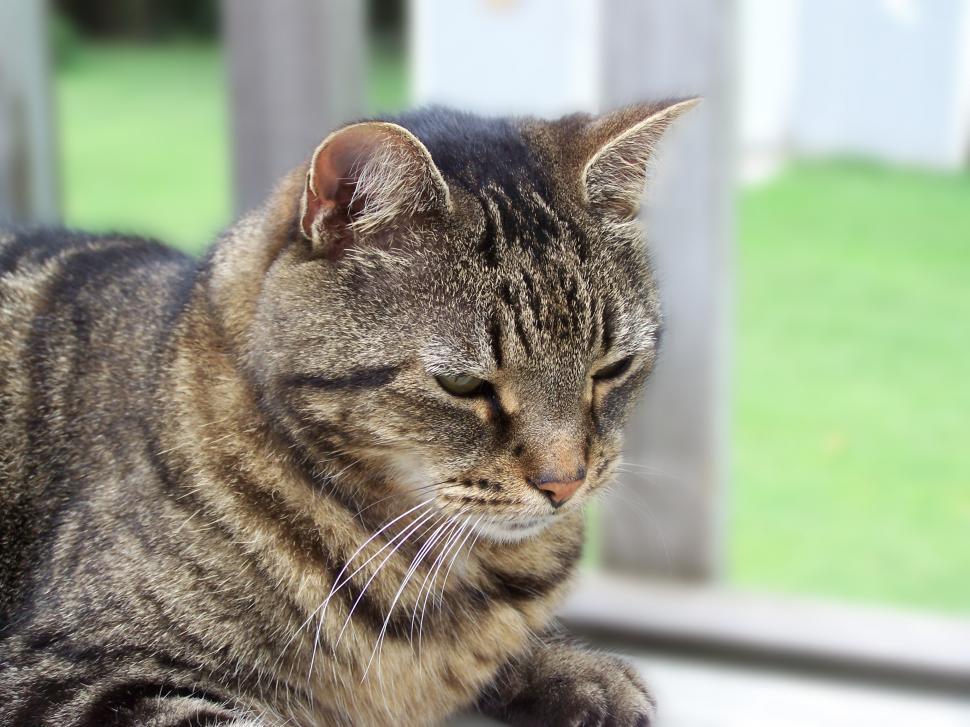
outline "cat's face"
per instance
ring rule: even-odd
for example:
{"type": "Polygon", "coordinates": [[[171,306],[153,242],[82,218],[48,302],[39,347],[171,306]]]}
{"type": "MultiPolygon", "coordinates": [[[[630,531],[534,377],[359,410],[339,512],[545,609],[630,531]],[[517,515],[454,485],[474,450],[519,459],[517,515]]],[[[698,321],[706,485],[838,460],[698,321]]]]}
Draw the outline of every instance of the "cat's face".
{"type": "Polygon", "coordinates": [[[656,357],[661,322],[657,295],[634,214],[650,145],[678,107],[645,108],[602,120],[575,117],[558,122],[491,122],[440,112],[400,120],[414,135],[383,123],[351,127],[346,140],[333,134],[314,157],[299,221],[306,239],[285,248],[265,276],[252,354],[283,425],[313,456],[367,473],[415,503],[427,501],[447,513],[464,515],[478,531],[501,541],[529,537],[583,504],[610,479],[621,448],[623,425],[656,357]]]}

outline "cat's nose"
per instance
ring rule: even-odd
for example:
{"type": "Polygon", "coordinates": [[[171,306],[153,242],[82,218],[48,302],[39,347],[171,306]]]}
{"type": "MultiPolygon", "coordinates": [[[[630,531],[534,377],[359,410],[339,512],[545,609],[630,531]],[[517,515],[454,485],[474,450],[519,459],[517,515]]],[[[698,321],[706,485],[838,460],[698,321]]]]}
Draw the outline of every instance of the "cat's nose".
{"type": "Polygon", "coordinates": [[[558,508],[572,497],[581,486],[585,480],[586,473],[585,468],[581,468],[565,478],[560,473],[544,472],[536,479],[530,480],[533,485],[547,496],[554,507],[558,508]]]}

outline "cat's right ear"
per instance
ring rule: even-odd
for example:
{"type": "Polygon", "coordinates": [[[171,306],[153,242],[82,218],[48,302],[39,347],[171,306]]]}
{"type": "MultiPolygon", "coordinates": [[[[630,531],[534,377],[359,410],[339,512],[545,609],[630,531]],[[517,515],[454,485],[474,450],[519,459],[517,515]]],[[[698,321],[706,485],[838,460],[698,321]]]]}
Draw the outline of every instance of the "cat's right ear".
{"type": "Polygon", "coordinates": [[[701,98],[689,98],[658,103],[632,105],[597,118],[582,131],[577,145],[584,155],[580,181],[586,202],[595,210],[620,219],[630,219],[636,216],[647,180],[647,167],[659,140],[674,120],[700,103],[701,98]]]}
{"type": "Polygon", "coordinates": [[[372,240],[387,239],[384,233],[418,215],[447,209],[449,205],[449,189],[426,147],[412,134],[401,126],[384,122],[364,122],[345,127],[329,135],[314,152],[306,177],[300,212],[300,227],[303,234],[311,243],[315,254],[334,260],[344,255],[347,250],[372,240]]]}

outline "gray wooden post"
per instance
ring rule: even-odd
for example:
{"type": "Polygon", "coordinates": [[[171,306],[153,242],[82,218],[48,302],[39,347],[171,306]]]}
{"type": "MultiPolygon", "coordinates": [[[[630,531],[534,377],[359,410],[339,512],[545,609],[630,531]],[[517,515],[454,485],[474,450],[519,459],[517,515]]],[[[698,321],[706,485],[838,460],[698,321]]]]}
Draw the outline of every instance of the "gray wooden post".
{"type": "Polygon", "coordinates": [[[603,553],[607,568],[651,575],[708,578],[720,573],[725,550],[728,334],[732,246],[732,199],[731,126],[733,3],[722,0],[607,0],[603,15],[602,99],[606,108],[636,101],[700,94],[706,101],[678,122],[662,144],[644,217],[665,303],[666,331],[661,358],[645,398],[628,431],[627,459],[640,474],[622,474],[618,506],[607,508],[603,553]]]}
{"type": "Polygon", "coordinates": [[[4,30],[0,48],[0,219],[22,223],[36,222],[53,223],[59,219],[60,196],[56,172],[56,157],[46,3],[29,0],[3,0],[0,4],[0,27],[4,30]]]}
{"type": "Polygon", "coordinates": [[[364,107],[365,59],[365,3],[347,0],[222,0],[222,12],[230,85],[230,120],[234,168],[235,211],[244,212],[264,199],[278,178],[309,155],[326,134],[336,126],[360,116],[364,107]]]}

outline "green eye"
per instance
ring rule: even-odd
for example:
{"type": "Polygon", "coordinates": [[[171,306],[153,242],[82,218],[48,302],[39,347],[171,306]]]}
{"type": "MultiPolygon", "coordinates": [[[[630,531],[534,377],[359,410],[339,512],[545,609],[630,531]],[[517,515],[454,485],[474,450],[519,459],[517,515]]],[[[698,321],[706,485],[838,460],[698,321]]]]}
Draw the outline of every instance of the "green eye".
{"type": "Polygon", "coordinates": [[[592,379],[599,381],[608,380],[617,378],[627,371],[632,363],[634,356],[628,356],[600,369],[593,374],[592,379]]]}
{"type": "Polygon", "coordinates": [[[465,374],[460,374],[456,375],[439,375],[435,377],[440,386],[449,393],[456,396],[472,396],[480,393],[486,387],[486,382],[482,379],[465,374]]]}

